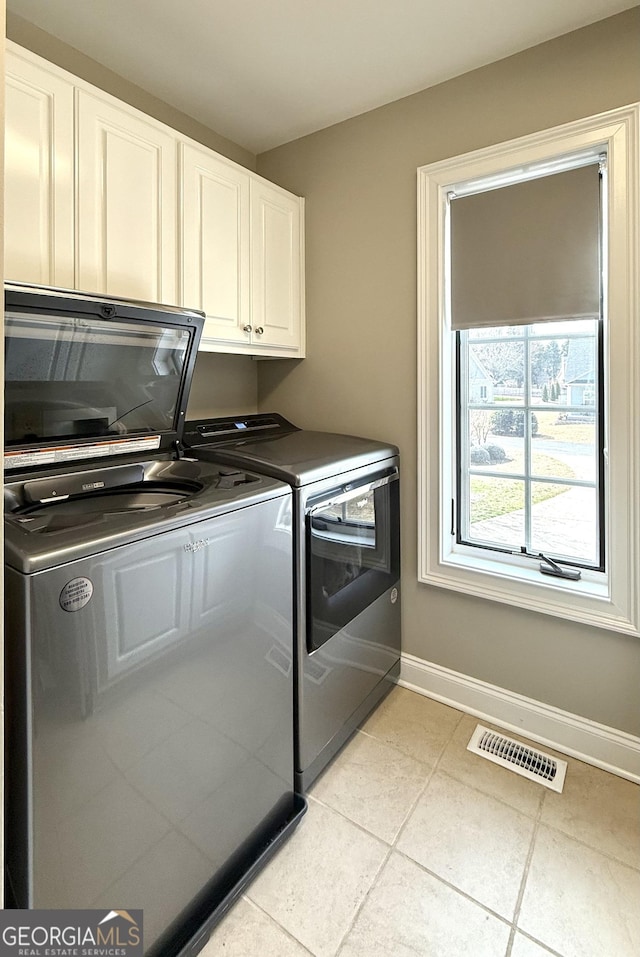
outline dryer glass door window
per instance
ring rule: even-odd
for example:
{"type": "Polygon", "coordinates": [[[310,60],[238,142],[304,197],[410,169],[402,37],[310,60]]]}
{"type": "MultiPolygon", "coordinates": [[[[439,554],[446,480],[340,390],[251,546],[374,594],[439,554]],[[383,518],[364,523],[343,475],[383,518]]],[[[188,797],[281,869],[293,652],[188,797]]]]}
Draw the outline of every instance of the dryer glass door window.
{"type": "Polygon", "coordinates": [[[306,520],[307,549],[307,643],[309,652],[319,648],[398,581],[399,573],[399,536],[395,532],[399,507],[399,487],[397,470],[389,474],[374,477],[354,488],[346,488],[309,502],[306,520]]]}

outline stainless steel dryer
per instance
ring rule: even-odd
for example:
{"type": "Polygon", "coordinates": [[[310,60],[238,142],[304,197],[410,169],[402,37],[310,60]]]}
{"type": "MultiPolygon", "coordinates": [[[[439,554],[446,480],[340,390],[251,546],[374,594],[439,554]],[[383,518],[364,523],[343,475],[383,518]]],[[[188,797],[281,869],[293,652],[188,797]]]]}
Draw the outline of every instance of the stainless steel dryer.
{"type": "Polygon", "coordinates": [[[216,921],[296,824],[304,808],[293,781],[293,696],[291,491],[281,481],[181,455],[180,440],[202,315],[79,294],[12,286],[6,288],[6,433],[5,522],[7,726],[6,791],[7,907],[143,909],[145,953],[159,956],[196,953],[216,921]]]}
{"type": "Polygon", "coordinates": [[[288,482],[293,490],[294,579],[296,646],[296,781],[301,792],[305,791],[356,728],[392,687],[400,668],[400,597],[399,456],[396,446],[349,435],[300,430],[276,413],[187,422],[184,440],[197,457],[245,468],[288,482]]]}

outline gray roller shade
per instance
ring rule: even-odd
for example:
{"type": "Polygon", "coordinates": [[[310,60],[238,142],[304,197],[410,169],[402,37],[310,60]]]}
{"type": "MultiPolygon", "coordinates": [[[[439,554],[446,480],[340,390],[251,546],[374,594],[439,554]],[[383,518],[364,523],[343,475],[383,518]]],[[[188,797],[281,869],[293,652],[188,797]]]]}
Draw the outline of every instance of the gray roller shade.
{"type": "Polygon", "coordinates": [[[451,200],[451,316],[453,329],[519,324],[579,317],[598,317],[600,313],[599,220],[599,166],[594,164],[451,200]]]}

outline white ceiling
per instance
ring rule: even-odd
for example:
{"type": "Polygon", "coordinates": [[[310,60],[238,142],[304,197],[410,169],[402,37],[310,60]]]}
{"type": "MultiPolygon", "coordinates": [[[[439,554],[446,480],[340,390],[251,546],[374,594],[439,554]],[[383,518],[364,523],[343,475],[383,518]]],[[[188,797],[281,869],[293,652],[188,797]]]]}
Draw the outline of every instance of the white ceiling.
{"type": "Polygon", "coordinates": [[[7,0],[7,9],[61,39],[151,93],[252,152],[259,153],[637,5],[637,0],[7,0]]]}

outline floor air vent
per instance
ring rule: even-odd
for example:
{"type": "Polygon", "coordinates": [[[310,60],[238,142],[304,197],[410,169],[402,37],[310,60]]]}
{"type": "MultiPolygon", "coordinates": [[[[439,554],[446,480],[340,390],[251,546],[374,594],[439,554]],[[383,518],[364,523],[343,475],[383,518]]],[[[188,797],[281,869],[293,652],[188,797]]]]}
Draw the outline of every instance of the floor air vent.
{"type": "Polygon", "coordinates": [[[557,792],[562,793],[567,766],[567,762],[552,757],[478,724],[467,747],[468,750],[557,792]]]}

